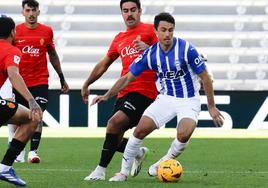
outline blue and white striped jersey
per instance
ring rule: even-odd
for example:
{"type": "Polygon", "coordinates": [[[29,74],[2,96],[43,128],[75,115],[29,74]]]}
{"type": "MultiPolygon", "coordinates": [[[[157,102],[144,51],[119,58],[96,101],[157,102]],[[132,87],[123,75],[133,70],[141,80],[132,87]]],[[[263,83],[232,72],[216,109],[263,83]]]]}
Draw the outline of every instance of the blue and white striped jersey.
{"type": "Polygon", "coordinates": [[[160,82],[161,88],[159,92],[162,94],[167,95],[174,96],[180,98],[190,98],[199,95],[200,84],[198,74],[199,74],[206,69],[205,63],[199,55],[196,49],[188,42],[182,39],[174,37],[173,40],[173,46],[168,52],[164,52],[161,48],[159,42],[150,47],[131,64],[130,69],[131,73],[136,77],[141,74],[144,70],[151,69],[156,72],[160,82]]]}

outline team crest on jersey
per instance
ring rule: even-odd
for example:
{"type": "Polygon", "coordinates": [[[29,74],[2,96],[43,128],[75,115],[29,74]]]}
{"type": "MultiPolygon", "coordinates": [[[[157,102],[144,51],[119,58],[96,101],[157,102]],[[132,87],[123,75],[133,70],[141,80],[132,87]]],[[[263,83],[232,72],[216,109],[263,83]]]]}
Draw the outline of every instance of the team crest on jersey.
{"type": "Polygon", "coordinates": [[[20,60],[20,57],[16,55],[14,55],[14,60],[13,58],[14,63],[19,64],[20,60]]]}
{"type": "Polygon", "coordinates": [[[40,45],[43,46],[45,42],[45,41],[42,37],[40,40],[40,45]]]}

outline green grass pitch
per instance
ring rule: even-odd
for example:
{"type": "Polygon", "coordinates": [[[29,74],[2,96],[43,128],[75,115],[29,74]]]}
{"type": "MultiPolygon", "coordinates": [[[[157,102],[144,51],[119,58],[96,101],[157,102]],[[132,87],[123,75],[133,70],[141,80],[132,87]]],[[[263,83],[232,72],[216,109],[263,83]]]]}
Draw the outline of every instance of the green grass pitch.
{"type": "MultiPolygon", "coordinates": [[[[95,167],[99,160],[100,150],[102,147],[103,138],[43,138],[41,145],[40,154],[42,161],[40,164],[15,164],[14,166],[19,176],[26,181],[28,188],[85,188],[98,187],[105,188],[116,187],[114,188],[127,187],[151,188],[160,187],[199,188],[238,188],[268,187],[268,139],[233,139],[229,138],[217,139],[192,138],[189,146],[185,151],[178,159],[181,163],[184,169],[184,173],[179,183],[160,183],[156,178],[148,177],[147,172],[148,166],[160,158],[165,153],[173,138],[151,138],[145,139],[144,145],[150,148],[150,154],[145,162],[141,172],[136,178],[129,177],[128,182],[111,183],[107,181],[88,182],[82,179],[95,167]]],[[[107,171],[106,179],[109,179],[112,175],[118,171],[121,165],[121,154],[116,154],[107,171]]],[[[7,142],[5,138],[0,138],[0,149],[1,159],[5,151],[7,142]]],[[[0,182],[0,188],[10,188],[14,186],[4,182],[0,182]]]]}

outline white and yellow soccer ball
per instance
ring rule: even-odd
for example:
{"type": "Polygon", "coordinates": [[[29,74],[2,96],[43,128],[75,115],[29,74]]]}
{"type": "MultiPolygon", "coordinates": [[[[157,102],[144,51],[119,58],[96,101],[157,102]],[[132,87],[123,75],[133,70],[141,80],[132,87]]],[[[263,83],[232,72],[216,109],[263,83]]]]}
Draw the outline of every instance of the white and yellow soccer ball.
{"type": "Polygon", "coordinates": [[[169,159],[161,162],[158,168],[158,179],[162,182],[175,182],[179,181],[183,173],[183,169],[181,165],[178,160],[173,159],[169,159]]]}

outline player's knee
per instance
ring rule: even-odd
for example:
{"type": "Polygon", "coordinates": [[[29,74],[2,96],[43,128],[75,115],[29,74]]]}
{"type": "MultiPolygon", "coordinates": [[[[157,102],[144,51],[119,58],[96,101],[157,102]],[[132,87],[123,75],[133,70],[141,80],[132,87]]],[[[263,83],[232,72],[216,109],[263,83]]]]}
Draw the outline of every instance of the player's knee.
{"type": "Polygon", "coordinates": [[[31,125],[32,129],[36,130],[38,126],[39,122],[39,121],[35,119],[34,121],[33,119],[31,125]]]}
{"type": "Polygon", "coordinates": [[[133,134],[136,138],[140,139],[144,139],[147,134],[142,130],[137,128],[136,128],[133,134]]]}
{"type": "Polygon", "coordinates": [[[113,118],[112,118],[108,120],[107,127],[107,132],[110,133],[118,134],[124,132],[125,130],[123,126],[122,126],[120,122],[119,122],[113,118]]]}
{"type": "Polygon", "coordinates": [[[179,141],[179,142],[184,143],[185,143],[190,139],[190,135],[186,134],[184,134],[178,133],[177,138],[179,141]]]}

